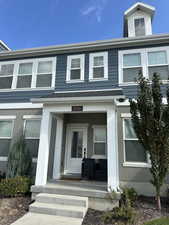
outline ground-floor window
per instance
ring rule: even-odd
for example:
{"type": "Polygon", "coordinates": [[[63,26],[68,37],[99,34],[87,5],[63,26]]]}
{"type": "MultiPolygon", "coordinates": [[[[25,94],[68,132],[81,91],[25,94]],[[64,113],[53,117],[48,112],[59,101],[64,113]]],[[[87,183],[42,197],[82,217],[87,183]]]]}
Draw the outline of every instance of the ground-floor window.
{"type": "Polygon", "coordinates": [[[123,135],[124,153],[124,161],[126,162],[143,163],[147,163],[148,161],[148,157],[146,152],[141,143],[139,142],[135,132],[133,126],[131,118],[125,118],[123,122],[123,135]]]}
{"type": "Polygon", "coordinates": [[[0,119],[0,157],[7,157],[9,152],[11,142],[13,134],[14,120],[12,119],[0,119]]]}
{"type": "Polygon", "coordinates": [[[106,156],[107,146],[106,141],[107,137],[106,132],[106,126],[101,126],[97,125],[99,126],[93,126],[93,152],[94,156],[104,156],[104,157],[106,156]]]}
{"type": "Polygon", "coordinates": [[[38,155],[39,141],[40,135],[40,131],[41,119],[39,118],[31,118],[25,117],[24,122],[24,133],[26,145],[30,152],[33,159],[34,160],[36,161],[38,155]]]}

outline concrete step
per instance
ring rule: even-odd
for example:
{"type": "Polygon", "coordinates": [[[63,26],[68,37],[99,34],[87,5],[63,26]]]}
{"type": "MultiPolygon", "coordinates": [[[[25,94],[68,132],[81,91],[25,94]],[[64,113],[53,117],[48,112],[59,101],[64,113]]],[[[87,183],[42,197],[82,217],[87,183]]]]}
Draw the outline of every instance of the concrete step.
{"type": "Polygon", "coordinates": [[[67,195],[59,195],[53,194],[41,193],[36,196],[36,202],[46,203],[57,204],[65,205],[70,206],[68,205],[77,206],[88,207],[88,198],[86,197],[73,196],[67,195]]]}
{"type": "Polygon", "coordinates": [[[35,213],[28,213],[21,218],[12,224],[13,225],[69,225],[81,225],[82,223],[82,219],[77,218],[65,217],[49,215],[44,214],[46,215],[35,213]]]}
{"type": "Polygon", "coordinates": [[[97,198],[101,198],[106,199],[104,198],[109,198],[109,195],[107,191],[105,190],[96,190],[89,187],[83,187],[71,186],[59,184],[48,184],[44,186],[32,186],[31,189],[31,193],[32,191],[34,195],[37,193],[46,193],[50,194],[67,195],[75,196],[86,197],[97,198]]]}
{"type": "Polygon", "coordinates": [[[85,187],[89,189],[100,190],[107,191],[107,182],[91,181],[90,182],[83,180],[78,181],[66,180],[50,180],[49,183],[51,183],[59,185],[69,186],[76,187],[80,187],[85,188],[85,187]]]}
{"type": "Polygon", "coordinates": [[[87,210],[87,207],[73,206],[68,205],[54,204],[44,203],[38,202],[34,202],[34,203],[30,205],[29,211],[33,213],[37,213],[44,214],[60,216],[70,217],[77,218],[84,218],[85,215],[87,210]]]}

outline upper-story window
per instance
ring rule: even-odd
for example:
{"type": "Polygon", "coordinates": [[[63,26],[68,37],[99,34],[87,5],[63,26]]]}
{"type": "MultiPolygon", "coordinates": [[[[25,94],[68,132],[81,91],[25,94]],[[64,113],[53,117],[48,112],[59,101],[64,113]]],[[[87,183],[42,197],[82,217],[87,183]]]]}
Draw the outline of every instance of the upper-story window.
{"type": "Polygon", "coordinates": [[[17,88],[31,88],[32,78],[33,62],[30,62],[26,63],[20,63],[19,66],[17,81],[17,88]]]}
{"type": "Polygon", "coordinates": [[[134,53],[132,54],[124,54],[123,59],[123,82],[131,82],[135,81],[137,76],[142,69],[141,62],[141,54],[139,53],[134,53]]]}
{"type": "Polygon", "coordinates": [[[56,61],[56,58],[43,58],[41,59],[36,59],[22,60],[6,62],[0,62],[0,89],[22,89],[27,89],[38,88],[42,89],[45,88],[50,88],[55,86],[56,61]]]}
{"type": "Polygon", "coordinates": [[[2,64],[0,66],[0,89],[10,89],[12,87],[12,83],[14,70],[14,64],[10,63],[6,64],[6,63],[2,64]]]}
{"type": "Polygon", "coordinates": [[[68,59],[67,64],[67,76],[66,81],[69,82],[79,82],[84,81],[84,66],[85,60],[83,59],[85,59],[84,55],[70,55],[72,56],[68,56],[67,61],[68,59]]]}
{"type": "Polygon", "coordinates": [[[160,74],[162,80],[168,80],[169,73],[168,66],[167,57],[167,53],[164,49],[164,51],[160,51],[148,52],[148,66],[149,78],[152,79],[153,75],[155,72],[159,74],[160,74]]]}
{"type": "Polygon", "coordinates": [[[89,76],[89,80],[93,80],[95,81],[99,80],[108,79],[108,53],[106,52],[102,52],[100,53],[91,53],[90,55],[89,76]]]}
{"type": "Polygon", "coordinates": [[[138,18],[134,20],[135,32],[135,36],[144,36],[145,34],[145,19],[143,18],[138,18]]]}
{"type": "Polygon", "coordinates": [[[141,49],[129,50],[119,51],[119,83],[124,85],[129,84],[136,84],[136,81],[140,72],[141,71],[144,77],[149,78],[147,79],[152,80],[153,74],[156,73],[160,75],[160,79],[163,81],[168,81],[169,73],[169,62],[168,58],[169,52],[169,47],[156,47],[158,48],[141,49]]]}

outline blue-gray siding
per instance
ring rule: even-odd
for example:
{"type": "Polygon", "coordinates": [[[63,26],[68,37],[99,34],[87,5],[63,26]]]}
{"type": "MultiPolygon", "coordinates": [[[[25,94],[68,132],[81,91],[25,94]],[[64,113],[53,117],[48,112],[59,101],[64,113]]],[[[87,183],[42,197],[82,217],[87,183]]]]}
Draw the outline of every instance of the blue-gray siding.
{"type": "MultiPolygon", "coordinates": [[[[55,90],[51,90],[37,91],[34,90],[30,91],[20,91],[0,92],[0,103],[5,102],[26,102],[30,101],[31,98],[39,97],[51,94],[55,91],[67,91],[88,90],[105,89],[118,88],[118,50],[120,50],[115,48],[113,49],[106,49],[105,47],[105,51],[108,51],[108,80],[104,81],[100,81],[90,82],[89,79],[89,53],[91,52],[85,53],[85,81],[80,83],[66,83],[67,58],[67,55],[65,54],[57,55],[56,80],[55,86],[55,90]]],[[[134,85],[130,86],[122,87],[124,95],[128,97],[132,97],[136,96],[137,92],[137,85],[134,85]]],[[[141,46],[141,48],[148,47],[156,47],[154,46],[141,46]]],[[[139,48],[139,46],[134,46],[131,48],[139,48]]],[[[80,53],[75,53],[78,54],[83,54],[83,52],[78,52],[80,53]]],[[[52,55],[52,56],[56,56],[56,55],[52,55]]],[[[158,46],[160,45],[155,45],[158,46]]],[[[44,56],[47,57],[49,56],[44,56]]]]}

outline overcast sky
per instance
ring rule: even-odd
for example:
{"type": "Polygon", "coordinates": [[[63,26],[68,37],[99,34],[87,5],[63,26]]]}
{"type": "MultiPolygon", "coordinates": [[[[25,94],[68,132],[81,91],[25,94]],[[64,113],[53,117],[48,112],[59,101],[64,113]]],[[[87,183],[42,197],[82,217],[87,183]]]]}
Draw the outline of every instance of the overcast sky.
{"type": "MultiPolygon", "coordinates": [[[[138,1],[132,0],[0,0],[0,40],[2,40],[12,49],[30,48],[34,47],[72,43],[117,38],[122,37],[123,29],[123,12],[138,1]]],[[[156,7],[156,12],[153,23],[153,33],[169,33],[169,0],[145,0],[143,2],[156,7]]]]}

